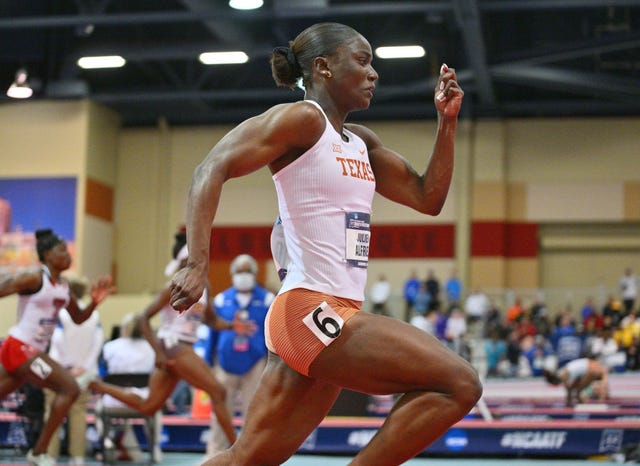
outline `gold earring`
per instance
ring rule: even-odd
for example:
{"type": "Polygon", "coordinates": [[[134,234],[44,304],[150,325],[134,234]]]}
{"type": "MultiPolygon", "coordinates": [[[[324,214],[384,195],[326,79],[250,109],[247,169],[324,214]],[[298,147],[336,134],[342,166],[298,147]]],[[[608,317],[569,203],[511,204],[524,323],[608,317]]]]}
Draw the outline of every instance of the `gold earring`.
{"type": "Polygon", "coordinates": [[[325,75],[327,78],[331,78],[332,77],[332,73],[329,71],[327,71],[325,75]]]}

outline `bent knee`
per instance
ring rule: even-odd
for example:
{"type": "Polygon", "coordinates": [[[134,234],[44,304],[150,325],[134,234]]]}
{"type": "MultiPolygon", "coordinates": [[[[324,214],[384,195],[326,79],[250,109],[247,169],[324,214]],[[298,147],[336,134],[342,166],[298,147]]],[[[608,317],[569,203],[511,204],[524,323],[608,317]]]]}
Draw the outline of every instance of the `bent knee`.
{"type": "Polygon", "coordinates": [[[61,394],[65,394],[74,402],[77,400],[80,395],[81,391],[79,386],[76,384],[74,384],[70,386],[68,390],[64,390],[66,391],[61,394]]]}
{"type": "Polygon", "coordinates": [[[145,416],[154,416],[156,412],[158,412],[160,409],[162,405],[160,404],[143,404],[138,407],[137,410],[139,413],[145,416]]]}
{"type": "Polygon", "coordinates": [[[56,389],[56,398],[58,402],[63,403],[70,406],[72,404],[77,400],[81,392],[79,386],[71,383],[66,386],[56,389]]]}
{"type": "Polygon", "coordinates": [[[483,388],[480,380],[475,370],[471,369],[464,371],[459,374],[457,379],[454,381],[452,389],[452,396],[461,407],[464,410],[468,411],[474,407],[482,395],[483,388]]]}

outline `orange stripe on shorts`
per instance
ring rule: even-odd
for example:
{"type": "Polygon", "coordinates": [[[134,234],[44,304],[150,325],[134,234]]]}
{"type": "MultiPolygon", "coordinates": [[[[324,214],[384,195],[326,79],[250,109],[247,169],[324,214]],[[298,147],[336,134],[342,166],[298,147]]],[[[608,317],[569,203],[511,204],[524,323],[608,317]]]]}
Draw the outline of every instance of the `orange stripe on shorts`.
{"type": "Polygon", "coordinates": [[[276,297],[267,315],[265,323],[265,336],[268,349],[282,358],[290,367],[308,377],[310,365],[325,347],[324,343],[317,337],[302,320],[316,310],[324,301],[343,319],[345,323],[359,311],[362,303],[358,301],[337,297],[306,289],[293,289],[276,297]]]}

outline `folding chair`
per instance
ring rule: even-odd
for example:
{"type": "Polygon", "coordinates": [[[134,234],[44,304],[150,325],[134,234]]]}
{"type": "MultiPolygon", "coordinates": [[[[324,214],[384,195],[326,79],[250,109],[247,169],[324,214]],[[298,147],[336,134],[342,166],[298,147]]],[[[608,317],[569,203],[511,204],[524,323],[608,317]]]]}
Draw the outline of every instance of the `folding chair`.
{"type": "MultiPolygon", "coordinates": [[[[103,449],[103,464],[115,464],[117,445],[110,437],[110,433],[127,424],[131,419],[143,419],[144,423],[148,453],[148,465],[160,461],[156,457],[160,451],[158,437],[160,425],[158,416],[162,414],[160,410],[151,416],[142,414],[134,409],[126,406],[119,407],[104,407],[100,401],[96,408],[96,416],[102,421],[102,428],[100,434],[100,444],[103,449]]],[[[148,387],[149,373],[124,373],[122,374],[109,374],[102,378],[104,382],[122,387],[141,388],[148,387]]]]}

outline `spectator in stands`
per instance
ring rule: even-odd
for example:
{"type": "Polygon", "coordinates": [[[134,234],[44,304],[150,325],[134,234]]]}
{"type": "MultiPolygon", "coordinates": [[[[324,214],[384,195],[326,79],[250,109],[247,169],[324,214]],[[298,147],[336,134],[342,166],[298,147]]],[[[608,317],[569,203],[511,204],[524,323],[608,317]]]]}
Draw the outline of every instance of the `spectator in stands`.
{"type": "Polygon", "coordinates": [[[447,301],[447,305],[449,309],[460,306],[462,305],[461,301],[463,288],[462,282],[459,277],[456,269],[454,268],[452,271],[450,276],[445,283],[445,290],[447,301]]]}
{"type": "Polygon", "coordinates": [[[541,335],[536,335],[535,337],[529,336],[525,337],[521,343],[523,354],[528,360],[532,376],[539,376],[543,374],[545,362],[549,357],[553,355],[553,350],[547,339],[541,335]]]}
{"type": "Polygon", "coordinates": [[[487,313],[486,313],[484,330],[483,335],[488,338],[494,330],[497,330],[502,337],[507,334],[501,309],[491,300],[487,298],[488,304],[487,313]]]}
{"type": "Polygon", "coordinates": [[[618,328],[614,333],[614,337],[620,348],[625,351],[632,343],[635,338],[640,336],[640,321],[637,317],[637,311],[633,309],[622,319],[618,328]]]}
{"type": "MultiPolygon", "coordinates": [[[[222,318],[231,321],[237,318],[245,321],[249,320],[255,323],[257,329],[250,334],[236,332],[232,329],[218,332],[215,354],[215,375],[226,390],[226,408],[232,414],[236,412],[236,402],[239,401],[240,415],[244,417],[267,361],[267,348],[265,343],[264,324],[266,315],[275,295],[257,283],[256,278],[258,267],[256,260],[248,254],[241,254],[231,262],[230,271],[233,285],[214,297],[213,304],[216,314],[222,318]]],[[[214,417],[212,417],[210,440],[207,445],[207,455],[210,456],[229,447],[229,442],[222,428],[214,417]]]]}
{"type": "Polygon", "coordinates": [[[630,346],[626,350],[626,369],[632,371],[636,371],[640,370],[640,336],[634,338],[630,346]]]}
{"type": "Polygon", "coordinates": [[[435,274],[434,270],[430,269],[428,272],[426,282],[426,288],[431,298],[430,303],[430,309],[434,310],[440,308],[440,292],[441,286],[439,280],[435,274]]]}
{"type": "Polygon", "coordinates": [[[477,289],[474,289],[467,297],[464,303],[464,310],[468,324],[472,334],[478,334],[475,330],[479,328],[481,330],[482,325],[486,319],[491,306],[489,299],[484,293],[477,289]]]}
{"type": "Polygon", "coordinates": [[[415,313],[426,316],[430,310],[430,303],[431,297],[426,289],[426,285],[424,282],[420,282],[418,291],[417,291],[413,306],[415,313]]]}
{"type": "Polygon", "coordinates": [[[607,301],[604,306],[602,312],[603,318],[608,318],[610,326],[615,327],[618,325],[623,316],[622,303],[616,299],[614,295],[609,295],[607,301]]]}
{"type": "Polygon", "coordinates": [[[391,295],[391,286],[386,277],[385,274],[379,274],[378,278],[372,285],[369,291],[369,298],[372,304],[372,313],[382,315],[389,315],[388,308],[388,301],[391,295]]]}
{"type": "Polygon", "coordinates": [[[428,312],[430,317],[435,324],[434,326],[435,330],[435,336],[442,342],[446,344],[446,329],[449,316],[444,310],[438,308],[428,312]]]}
{"type": "Polygon", "coordinates": [[[536,330],[536,334],[541,335],[548,339],[551,335],[554,328],[548,314],[539,317],[534,323],[536,330]]]}
{"type": "Polygon", "coordinates": [[[519,319],[524,310],[521,297],[517,296],[513,304],[507,309],[506,317],[507,325],[514,326],[519,319]]]}
{"type": "Polygon", "coordinates": [[[499,329],[493,329],[491,332],[490,337],[484,344],[485,353],[487,361],[487,377],[496,377],[503,374],[499,373],[500,362],[503,361],[506,356],[507,346],[505,341],[501,337],[499,329]]]}
{"type": "MultiPolygon", "coordinates": [[[[594,306],[592,311],[587,311],[586,317],[583,318],[583,324],[589,333],[595,333],[596,330],[603,328],[604,324],[604,320],[603,316],[599,310],[594,306]]],[[[585,315],[583,312],[583,316],[585,315]]]]}
{"type": "Polygon", "coordinates": [[[632,269],[628,266],[619,281],[619,288],[621,293],[624,309],[624,313],[625,315],[632,311],[634,308],[638,293],[638,277],[633,273],[632,269]]]}
{"type": "Polygon", "coordinates": [[[590,337],[586,345],[585,353],[587,356],[597,360],[610,370],[617,368],[625,367],[625,354],[619,350],[619,346],[613,336],[613,329],[609,327],[600,330],[595,337],[590,337]]]}
{"type": "Polygon", "coordinates": [[[526,336],[535,337],[537,334],[537,329],[532,320],[530,316],[529,311],[524,311],[521,315],[518,321],[515,323],[514,330],[516,334],[519,341],[522,341],[526,336]]]}
{"type": "Polygon", "coordinates": [[[538,292],[535,296],[532,304],[530,308],[529,313],[532,322],[537,325],[538,321],[547,316],[547,309],[542,292],[538,292]]]}
{"type": "Polygon", "coordinates": [[[517,333],[513,330],[511,330],[508,336],[507,346],[505,355],[507,371],[506,372],[509,377],[516,377],[520,375],[519,371],[520,361],[521,356],[522,352],[518,338],[517,333]]]}
{"type": "Polygon", "coordinates": [[[589,296],[586,299],[581,310],[581,318],[582,322],[586,325],[586,321],[592,317],[597,312],[593,297],[589,296]]]}
{"type": "MultiPolygon", "coordinates": [[[[54,331],[50,343],[49,356],[68,369],[71,375],[75,377],[81,390],[80,395],[72,405],[68,413],[66,435],[70,459],[69,464],[78,466],[85,464],[87,420],[86,419],[90,392],[85,388],[98,372],[98,362],[104,338],[98,311],[94,311],[88,319],[79,324],[74,323],[67,310],[63,309],[59,314],[59,325],[54,331]]],[[[81,278],[73,278],[68,280],[70,288],[79,300],[83,299],[87,289],[87,281],[81,278]]],[[[60,437],[58,429],[49,442],[48,455],[55,459],[60,456],[60,437]]],[[[45,417],[48,417],[55,395],[54,391],[45,388],[45,417]]]]}
{"type": "Polygon", "coordinates": [[[572,360],[582,357],[584,344],[583,337],[579,335],[576,329],[572,314],[568,310],[563,310],[558,315],[557,324],[550,337],[550,341],[558,360],[558,365],[561,366],[572,360]]]}
{"type": "MultiPolygon", "coordinates": [[[[403,288],[403,295],[405,302],[405,320],[407,320],[411,317],[416,297],[420,288],[421,282],[418,277],[415,269],[412,270],[410,275],[405,282],[403,288]]],[[[418,311],[419,315],[421,313],[418,311]]]]}
{"type": "Polygon", "coordinates": [[[455,307],[451,309],[451,310],[446,323],[445,332],[445,339],[450,348],[451,348],[458,354],[467,359],[468,349],[465,341],[464,340],[467,330],[466,320],[462,312],[459,308],[455,307]]]}
{"type": "Polygon", "coordinates": [[[414,314],[410,320],[410,324],[428,333],[434,335],[435,331],[434,323],[430,316],[435,313],[428,311],[426,307],[422,307],[420,311],[414,309],[414,314]]]}

